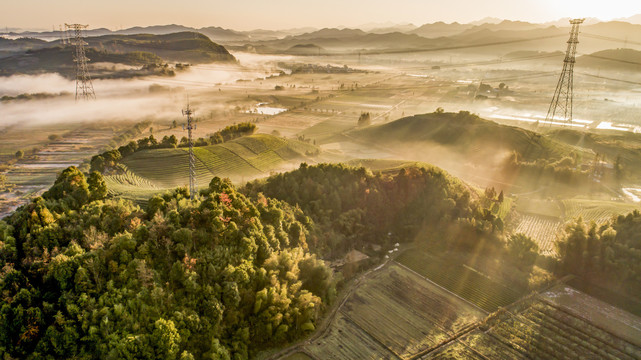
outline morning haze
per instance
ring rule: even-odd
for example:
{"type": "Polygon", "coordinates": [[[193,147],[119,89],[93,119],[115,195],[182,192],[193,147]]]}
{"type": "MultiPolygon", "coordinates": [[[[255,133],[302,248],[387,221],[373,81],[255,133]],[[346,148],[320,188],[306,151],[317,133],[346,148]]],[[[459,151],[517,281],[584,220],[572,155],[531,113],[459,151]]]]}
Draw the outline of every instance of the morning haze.
{"type": "Polygon", "coordinates": [[[392,2],[384,0],[348,0],[307,1],[291,0],[259,1],[251,0],[229,1],[193,0],[180,2],[163,0],[153,2],[116,0],[108,2],[90,2],[75,0],[46,1],[42,0],[6,1],[0,6],[0,26],[32,29],[49,29],[51,25],[72,21],[89,22],[93,28],[102,27],[117,29],[124,27],[157,25],[162,24],[179,24],[195,27],[220,26],[240,30],[267,29],[282,29],[298,27],[331,27],[342,26],[353,27],[370,23],[412,23],[420,26],[425,23],[438,21],[451,22],[471,22],[487,17],[535,22],[546,22],[568,17],[593,17],[605,20],[627,17],[641,12],[641,7],[633,1],[618,0],[605,3],[601,1],[576,1],[530,0],[518,1],[500,0],[478,1],[458,0],[443,2],[415,0],[400,0],[392,2]]]}
{"type": "Polygon", "coordinates": [[[641,359],[641,10],[634,2],[474,1],[160,1],[62,2],[5,2],[0,7],[0,215],[0,359],[274,359],[297,360],[356,359],[641,359]]]}

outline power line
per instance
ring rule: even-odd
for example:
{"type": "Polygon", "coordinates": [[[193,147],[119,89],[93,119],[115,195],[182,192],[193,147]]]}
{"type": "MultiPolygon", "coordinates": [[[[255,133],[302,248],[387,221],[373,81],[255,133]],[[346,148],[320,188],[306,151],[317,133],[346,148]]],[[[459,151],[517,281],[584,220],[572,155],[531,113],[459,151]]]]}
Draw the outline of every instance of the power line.
{"type": "Polygon", "coordinates": [[[601,35],[595,34],[586,33],[582,33],[582,37],[583,36],[596,39],[622,43],[626,44],[630,44],[641,45],[641,42],[632,41],[625,39],[620,39],[601,35]]]}
{"type": "Polygon", "coordinates": [[[586,19],[573,19],[569,23],[572,25],[569,38],[562,72],[561,74],[546,116],[546,121],[551,123],[555,118],[558,110],[563,117],[563,120],[571,124],[572,120],[573,92],[573,72],[575,61],[576,49],[578,42],[579,26],[586,19]]]}
{"type": "Polygon", "coordinates": [[[641,82],[638,82],[620,79],[613,78],[601,76],[599,75],[595,75],[587,73],[576,73],[583,76],[586,76],[601,79],[615,81],[629,84],[636,85],[641,85],[641,82]]]}
{"type": "Polygon", "coordinates": [[[552,53],[550,54],[543,54],[523,57],[507,59],[498,59],[481,61],[473,62],[462,63],[450,64],[441,64],[443,65],[436,64],[433,66],[438,66],[442,68],[452,68],[461,67],[476,66],[491,65],[507,63],[522,61],[527,61],[536,60],[553,57],[558,57],[563,55],[556,53],[552,53]]]}
{"type": "Polygon", "coordinates": [[[75,98],[76,102],[80,98],[87,100],[88,99],[95,99],[95,94],[89,73],[87,63],[90,59],[87,58],[85,52],[85,47],[86,43],[83,36],[82,31],[88,27],[88,25],[76,24],[65,24],[67,30],[71,30],[74,31],[74,39],[73,44],[75,49],[74,56],[74,61],[76,64],[76,89],[75,98]]]}
{"type": "Polygon", "coordinates": [[[641,65],[641,62],[637,62],[620,59],[614,58],[591,54],[580,54],[580,55],[599,59],[628,64],[637,65],[641,65]]]}

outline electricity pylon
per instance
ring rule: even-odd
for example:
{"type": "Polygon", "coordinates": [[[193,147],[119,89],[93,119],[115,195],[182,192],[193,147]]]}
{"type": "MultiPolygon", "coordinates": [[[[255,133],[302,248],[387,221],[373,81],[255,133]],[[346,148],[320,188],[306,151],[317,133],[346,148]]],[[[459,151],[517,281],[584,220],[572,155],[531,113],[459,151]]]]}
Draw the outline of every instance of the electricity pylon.
{"type": "Polygon", "coordinates": [[[573,19],[569,23],[572,25],[569,38],[562,72],[555,90],[553,98],[550,104],[546,118],[546,122],[550,123],[555,120],[555,116],[560,116],[563,121],[571,125],[572,121],[573,95],[573,72],[575,61],[576,49],[578,42],[579,26],[586,19],[573,19]]]}
{"type": "Polygon", "coordinates": [[[185,127],[183,124],[183,131],[184,129],[188,130],[189,161],[189,188],[190,198],[194,199],[196,195],[195,168],[195,159],[193,151],[193,145],[192,130],[195,130],[196,128],[195,124],[193,124],[192,116],[194,112],[188,104],[186,109],[182,110],[183,116],[187,116],[187,124],[185,127]]]}
{"type": "Polygon", "coordinates": [[[88,25],[76,24],[65,24],[67,30],[74,30],[74,37],[73,44],[75,48],[74,61],[76,64],[76,92],[75,97],[76,101],[80,98],[87,100],[88,99],[95,99],[95,95],[91,79],[88,70],[87,61],[89,61],[85,54],[85,45],[87,44],[84,40],[82,33],[82,29],[87,29],[88,25]]]}

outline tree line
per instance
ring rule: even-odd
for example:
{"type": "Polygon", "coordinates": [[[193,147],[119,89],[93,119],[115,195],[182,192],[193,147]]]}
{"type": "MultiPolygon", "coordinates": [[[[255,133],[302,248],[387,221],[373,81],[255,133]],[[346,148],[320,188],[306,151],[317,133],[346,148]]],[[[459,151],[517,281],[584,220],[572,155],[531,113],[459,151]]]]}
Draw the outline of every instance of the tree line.
{"type": "Polygon", "coordinates": [[[575,274],[607,288],[641,299],[641,244],[641,213],[637,210],[625,215],[620,215],[604,223],[599,225],[594,222],[586,223],[582,218],[578,218],[568,224],[559,237],[557,244],[560,266],[560,272],[575,274]]]}

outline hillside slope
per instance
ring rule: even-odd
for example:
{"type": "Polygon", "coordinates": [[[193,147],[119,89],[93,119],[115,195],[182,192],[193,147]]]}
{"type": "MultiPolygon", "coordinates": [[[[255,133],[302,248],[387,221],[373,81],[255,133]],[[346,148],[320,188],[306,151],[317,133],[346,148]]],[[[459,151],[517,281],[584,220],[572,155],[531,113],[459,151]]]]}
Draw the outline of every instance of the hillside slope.
{"type": "Polygon", "coordinates": [[[160,35],[143,34],[129,35],[110,35],[88,38],[86,40],[90,47],[101,49],[116,53],[120,52],[143,51],[152,53],[162,58],[167,61],[173,61],[194,63],[223,62],[235,61],[235,59],[224,47],[213,42],[205,35],[195,32],[185,32],[160,35]]]}
{"type": "MultiPolygon", "coordinates": [[[[292,163],[308,160],[310,155],[318,153],[318,148],[307,143],[296,140],[285,139],[265,134],[257,134],[240,138],[220,144],[194,148],[194,153],[196,157],[196,171],[197,183],[201,185],[207,185],[213,176],[228,177],[235,181],[247,180],[280,169],[287,168],[292,163]]],[[[146,181],[161,189],[182,186],[187,183],[188,169],[188,151],[185,147],[174,149],[156,149],[139,151],[125,158],[122,162],[134,176],[141,180],[135,180],[130,190],[139,190],[148,188],[146,181]]],[[[108,176],[107,179],[127,185],[127,183],[108,176]]],[[[122,188],[124,194],[130,193],[126,188],[122,188]]]]}
{"type": "MultiPolygon", "coordinates": [[[[90,71],[94,72],[91,64],[105,62],[134,66],[156,67],[156,75],[160,67],[156,66],[165,62],[207,63],[216,62],[235,62],[236,60],[224,47],[213,42],[207,36],[193,32],[183,32],[163,35],[140,34],[136,35],[109,35],[86,38],[87,43],[86,54],[90,61],[90,71]]],[[[73,57],[74,51],[72,46],[60,47],[57,42],[49,44],[28,46],[23,43],[24,47],[21,51],[14,49],[11,55],[0,59],[0,75],[10,75],[18,73],[27,74],[35,74],[45,72],[57,72],[69,77],[75,76],[75,71],[73,57]]]]}
{"type": "Polygon", "coordinates": [[[572,152],[572,148],[567,145],[551,140],[540,134],[517,127],[503,125],[483,119],[467,112],[457,113],[437,113],[423,114],[402,118],[392,122],[384,124],[350,132],[351,135],[364,140],[392,145],[396,143],[422,143],[426,145],[434,144],[445,147],[459,153],[477,156],[482,156],[500,151],[516,151],[526,160],[535,160],[539,158],[556,158],[572,152]]]}

